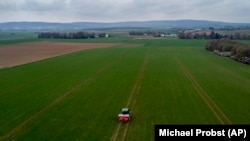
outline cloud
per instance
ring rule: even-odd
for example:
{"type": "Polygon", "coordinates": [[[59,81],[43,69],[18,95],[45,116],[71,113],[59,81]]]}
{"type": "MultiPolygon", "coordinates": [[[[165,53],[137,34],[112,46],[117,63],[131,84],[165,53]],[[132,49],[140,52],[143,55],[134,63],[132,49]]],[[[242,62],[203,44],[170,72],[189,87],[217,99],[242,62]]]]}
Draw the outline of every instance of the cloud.
{"type": "Polygon", "coordinates": [[[215,0],[204,1],[198,0],[167,0],[169,1],[163,0],[108,0],[18,0],[14,1],[6,0],[0,0],[0,22],[11,21],[39,21],[62,22],[87,21],[109,22],[122,21],[127,21],[164,20],[190,19],[211,20],[215,20],[233,22],[250,22],[248,14],[250,11],[250,0],[223,0],[219,1],[215,0]]]}

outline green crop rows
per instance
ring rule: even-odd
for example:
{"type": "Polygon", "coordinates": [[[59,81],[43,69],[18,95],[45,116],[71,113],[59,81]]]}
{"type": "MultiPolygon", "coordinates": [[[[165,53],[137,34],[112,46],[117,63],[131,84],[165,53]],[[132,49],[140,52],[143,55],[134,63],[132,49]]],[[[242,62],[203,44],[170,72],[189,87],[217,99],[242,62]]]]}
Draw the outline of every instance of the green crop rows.
{"type": "Polygon", "coordinates": [[[140,47],[132,47],[128,44],[115,47],[89,50],[79,52],[24,65],[0,70],[0,140],[42,140],[97,140],[108,141],[112,139],[133,141],[154,139],[154,124],[250,124],[250,102],[250,67],[246,65],[216,55],[204,49],[205,40],[130,40],[126,39],[126,43],[139,43],[140,47]],[[132,109],[133,117],[129,124],[120,124],[117,120],[117,115],[122,107],[127,105],[132,109]]]}

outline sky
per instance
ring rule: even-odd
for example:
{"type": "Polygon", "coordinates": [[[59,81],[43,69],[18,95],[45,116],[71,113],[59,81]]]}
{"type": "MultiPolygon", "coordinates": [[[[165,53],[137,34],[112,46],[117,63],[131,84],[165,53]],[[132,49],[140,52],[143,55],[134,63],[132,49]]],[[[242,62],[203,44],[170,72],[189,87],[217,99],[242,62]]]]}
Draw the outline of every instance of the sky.
{"type": "Polygon", "coordinates": [[[217,21],[237,23],[250,23],[250,0],[0,0],[0,22],[13,22],[26,21],[58,22],[62,23],[69,22],[111,22],[134,21],[166,20],[179,20],[184,19],[217,21]]]}

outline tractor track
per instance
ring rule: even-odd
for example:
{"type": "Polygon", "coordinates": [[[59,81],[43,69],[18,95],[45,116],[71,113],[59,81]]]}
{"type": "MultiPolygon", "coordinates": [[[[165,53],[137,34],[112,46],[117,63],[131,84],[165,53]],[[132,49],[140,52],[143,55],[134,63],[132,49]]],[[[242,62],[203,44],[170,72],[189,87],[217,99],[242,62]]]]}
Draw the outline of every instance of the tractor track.
{"type": "MultiPolygon", "coordinates": [[[[227,69],[224,67],[223,67],[220,65],[206,58],[202,58],[203,62],[206,62],[216,66],[216,68],[218,68],[222,70],[222,72],[228,73],[229,75],[238,79],[244,80],[246,84],[247,83],[250,83],[250,80],[245,77],[242,76],[237,73],[236,73],[229,69],[227,69]]],[[[248,73],[250,72],[245,71],[247,70],[241,70],[246,73],[246,72],[248,73]]],[[[244,83],[243,81],[242,83],[244,83]]]]}
{"type": "MultiPolygon", "coordinates": [[[[33,81],[28,82],[30,83],[25,83],[15,88],[8,91],[8,93],[12,93],[17,92],[25,88],[31,87],[30,86],[30,84],[34,84],[33,85],[40,82],[40,81],[53,77],[57,72],[53,73],[52,73],[43,77],[37,79],[33,81]]],[[[1,92],[0,97],[3,96],[7,95],[7,93],[2,93],[1,92]]]]}
{"type": "MultiPolygon", "coordinates": [[[[12,88],[12,89],[8,91],[8,93],[12,93],[17,92],[25,88],[29,88],[31,83],[33,85],[37,83],[38,83],[43,80],[47,80],[46,79],[54,77],[56,74],[62,70],[65,70],[65,68],[72,67],[72,68],[76,68],[75,66],[70,64],[70,66],[66,65],[68,67],[62,66],[64,67],[59,70],[53,72],[47,75],[40,77],[36,79],[35,80],[20,84],[18,87],[14,88],[12,88]]],[[[6,91],[5,93],[3,92],[4,93],[0,93],[0,97],[3,96],[7,95],[6,91]]],[[[89,58],[88,60],[84,60],[86,61],[90,60],[89,58]]],[[[52,63],[57,63],[55,62],[54,62],[52,63]]]]}
{"type": "Polygon", "coordinates": [[[227,117],[224,113],[214,101],[208,94],[200,85],[194,77],[186,67],[176,58],[175,59],[175,60],[180,68],[188,79],[197,92],[201,98],[206,104],[208,107],[212,112],[221,124],[232,124],[231,120],[227,117]]]}
{"type": "MultiPolygon", "coordinates": [[[[150,49],[148,49],[147,53],[144,59],[143,63],[139,72],[137,76],[137,78],[132,90],[130,94],[129,98],[127,102],[126,107],[132,107],[130,108],[133,112],[134,111],[136,103],[136,96],[139,94],[143,78],[144,78],[144,74],[148,64],[148,61],[150,56],[149,52],[150,54],[150,49]],[[131,102],[133,98],[133,103],[131,103],[131,102]]],[[[122,125],[122,123],[118,123],[116,127],[111,138],[111,141],[117,141],[117,138],[122,125]]],[[[127,133],[129,125],[129,123],[126,123],[124,131],[122,134],[122,136],[121,140],[124,141],[126,138],[127,133]]]]}
{"type": "Polygon", "coordinates": [[[94,74],[77,85],[64,93],[63,95],[59,97],[49,104],[43,108],[39,111],[30,116],[30,117],[16,127],[11,130],[7,133],[1,137],[0,136],[0,141],[10,140],[14,138],[16,136],[21,132],[27,128],[40,118],[49,111],[53,108],[55,107],[63,101],[69,96],[79,89],[90,83],[98,78],[101,74],[107,70],[113,65],[116,63],[114,61],[105,66],[94,74]]]}

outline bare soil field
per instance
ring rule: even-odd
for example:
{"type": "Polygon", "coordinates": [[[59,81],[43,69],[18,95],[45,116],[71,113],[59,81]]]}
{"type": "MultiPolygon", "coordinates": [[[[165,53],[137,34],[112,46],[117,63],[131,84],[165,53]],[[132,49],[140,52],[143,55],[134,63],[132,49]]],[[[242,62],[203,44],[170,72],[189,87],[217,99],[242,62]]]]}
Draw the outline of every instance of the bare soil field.
{"type": "Polygon", "coordinates": [[[49,58],[66,54],[83,50],[97,48],[111,47],[112,46],[118,45],[118,43],[77,43],[57,42],[52,42],[45,41],[41,42],[23,43],[19,44],[11,45],[0,46],[0,68],[11,67],[24,64],[41,60],[49,58]]]}

